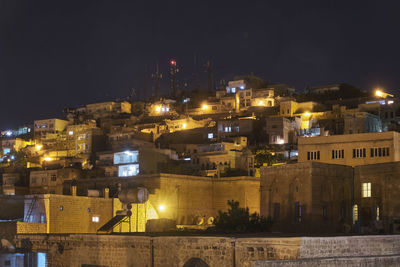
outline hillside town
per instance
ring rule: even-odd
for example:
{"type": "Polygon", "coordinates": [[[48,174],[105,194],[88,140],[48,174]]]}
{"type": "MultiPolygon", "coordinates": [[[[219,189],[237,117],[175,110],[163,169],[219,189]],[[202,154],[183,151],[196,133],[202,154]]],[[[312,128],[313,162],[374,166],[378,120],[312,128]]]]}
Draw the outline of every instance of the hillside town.
{"type": "Polygon", "coordinates": [[[1,136],[0,234],[5,242],[13,243],[14,237],[29,234],[110,234],[196,230],[212,228],[219,211],[226,211],[230,200],[238,201],[240,206],[269,219],[272,223],[270,231],[277,233],[308,234],[392,234],[400,232],[400,204],[397,195],[400,184],[400,105],[397,98],[381,90],[366,92],[348,84],[331,84],[308,87],[306,92],[297,92],[294,87],[286,84],[269,84],[256,76],[243,76],[214,91],[200,91],[186,92],[173,90],[167,95],[159,96],[155,93],[147,100],[130,99],[97,103],[65,108],[62,116],[39,119],[14,129],[2,129],[1,136]]]}

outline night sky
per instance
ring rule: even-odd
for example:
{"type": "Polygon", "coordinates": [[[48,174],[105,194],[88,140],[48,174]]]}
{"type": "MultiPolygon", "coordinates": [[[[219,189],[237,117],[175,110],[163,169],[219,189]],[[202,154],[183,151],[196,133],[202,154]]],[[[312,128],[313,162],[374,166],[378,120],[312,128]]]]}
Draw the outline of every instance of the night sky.
{"type": "Polygon", "coordinates": [[[297,1],[140,1],[83,1],[0,0],[0,128],[13,127],[39,119],[60,116],[63,108],[67,106],[75,107],[85,104],[128,96],[132,88],[139,89],[143,87],[144,65],[148,66],[148,73],[154,72],[157,61],[164,76],[161,85],[165,93],[168,88],[168,60],[175,58],[180,69],[179,80],[188,82],[190,87],[196,69],[204,75],[206,61],[211,60],[216,79],[228,79],[236,75],[253,73],[271,82],[291,83],[301,92],[306,86],[342,82],[351,83],[365,90],[379,86],[393,93],[400,84],[400,1],[297,1]]]}

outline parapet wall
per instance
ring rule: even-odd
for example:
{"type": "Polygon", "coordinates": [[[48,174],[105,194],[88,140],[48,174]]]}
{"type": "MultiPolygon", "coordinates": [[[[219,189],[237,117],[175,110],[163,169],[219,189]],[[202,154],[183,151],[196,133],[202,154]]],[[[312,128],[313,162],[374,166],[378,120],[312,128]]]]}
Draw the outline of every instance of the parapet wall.
{"type": "Polygon", "coordinates": [[[48,252],[48,266],[63,266],[76,267],[84,265],[148,267],[175,266],[180,267],[193,265],[184,265],[194,259],[200,260],[209,266],[223,267],[228,266],[236,267],[269,266],[273,263],[280,266],[285,263],[295,266],[320,263],[324,260],[330,259],[338,264],[344,261],[366,262],[383,262],[397,260],[396,255],[400,255],[400,236],[365,236],[329,237],[259,238],[238,238],[226,237],[170,236],[160,237],[117,235],[82,235],[78,234],[72,235],[29,235],[25,234],[16,236],[16,247],[21,248],[29,244],[34,252],[48,252]]]}

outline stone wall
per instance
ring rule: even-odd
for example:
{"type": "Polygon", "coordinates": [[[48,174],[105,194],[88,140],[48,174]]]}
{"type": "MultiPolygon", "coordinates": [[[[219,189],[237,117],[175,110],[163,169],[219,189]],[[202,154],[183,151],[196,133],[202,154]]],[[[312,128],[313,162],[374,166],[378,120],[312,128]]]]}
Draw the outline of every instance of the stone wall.
{"type": "Polygon", "coordinates": [[[262,238],[205,237],[191,236],[169,236],[159,237],[124,235],[92,235],[73,234],[69,235],[17,235],[16,242],[16,248],[22,248],[24,244],[32,244],[32,252],[47,252],[49,266],[57,266],[80,267],[84,265],[143,267],[159,267],[163,266],[180,267],[197,258],[209,266],[226,267],[279,266],[317,266],[321,265],[334,266],[359,266],[363,264],[371,266],[376,265],[395,265],[400,262],[400,236],[363,236],[329,237],[262,238]]]}

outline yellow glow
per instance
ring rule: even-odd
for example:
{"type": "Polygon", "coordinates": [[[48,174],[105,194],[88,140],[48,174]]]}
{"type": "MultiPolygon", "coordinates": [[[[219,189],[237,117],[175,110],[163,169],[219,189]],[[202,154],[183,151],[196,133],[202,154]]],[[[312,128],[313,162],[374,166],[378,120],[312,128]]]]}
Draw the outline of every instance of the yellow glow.
{"type": "Polygon", "coordinates": [[[310,112],[306,112],[303,114],[306,118],[307,117],[311,116],[311,113],[310,112]]]}
{"type": "Polygon", "coordinates": [[[37,151],[41,150],[43,146],[39,144],[38,143],[35,147],[35,148],[37,151]]]}
{"type": "Polygon", "coordinates": [[[202,107],[203,110],[208,109],[208,105],[207,104],[203,104],[202,107]]]}
{"type": "Polygon", "coordinates": [[[183,129],[186,129],[187,125],[185,122],[182,126],[183,129]]]}
{"type": "Polygon", "coordinates": [[[261,99],[258,103],[259,106],[263,105],[263,101],[261,99]]]}
{"type": "Polygon", "coordinates": [[[44,161],[51,161],[54,160],[50,157],[46,157],[45,156],[44,161]]]}
{"type": "Polygon", "coordinates": [[[160,204],[158,208],[158,209],[160,212],[164,212],[166,210],[166,206],[164,204],[160,204]]]}
{"type": "Polygon", "coordinates": [[[379,97],[383,97],[384,93],[380,90],[378,90],[380,89],[376,90],[375,95],[379,97]]]}
{"type": "Polygon", "coordinates": [[[161,110],[161,106],[156,106],[155,110],[158,112],[162,111],[161,110]]]}

